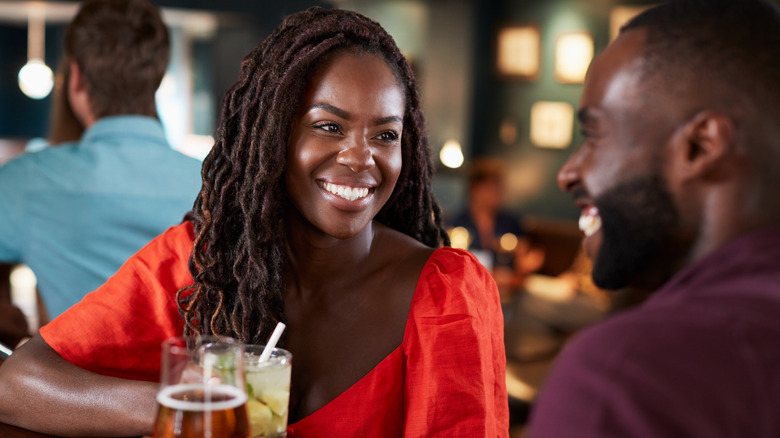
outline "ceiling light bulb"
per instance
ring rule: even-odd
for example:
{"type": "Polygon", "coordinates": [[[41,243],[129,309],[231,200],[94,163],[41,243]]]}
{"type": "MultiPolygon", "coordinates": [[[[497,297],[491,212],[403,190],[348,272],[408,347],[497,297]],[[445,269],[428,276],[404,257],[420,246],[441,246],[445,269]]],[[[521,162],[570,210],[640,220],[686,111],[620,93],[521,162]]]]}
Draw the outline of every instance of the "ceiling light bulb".
{"type": "Polygon", "coordinates": [[[19,86],[23,93],[29,97],[35,99],[42,99],[49,95],[54,85],[54,75],[52,71],[43,61],[36,59],[31,59],[19,70],[18,79],[19,86]]]}

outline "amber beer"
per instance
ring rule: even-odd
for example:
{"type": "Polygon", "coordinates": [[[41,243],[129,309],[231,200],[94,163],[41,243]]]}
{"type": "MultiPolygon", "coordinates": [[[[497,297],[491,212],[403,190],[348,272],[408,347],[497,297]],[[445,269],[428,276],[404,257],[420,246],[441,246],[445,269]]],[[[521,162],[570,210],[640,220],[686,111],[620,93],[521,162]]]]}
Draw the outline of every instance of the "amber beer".
{"type": "Polygon", "coordinates": [[[249,428],[245,404],[247,400],[246,394],[235,386],[225,385],[181,384],[164,388],[156,395],[159,407],[153,434],[153,438],[248,438],[249,428]]]}

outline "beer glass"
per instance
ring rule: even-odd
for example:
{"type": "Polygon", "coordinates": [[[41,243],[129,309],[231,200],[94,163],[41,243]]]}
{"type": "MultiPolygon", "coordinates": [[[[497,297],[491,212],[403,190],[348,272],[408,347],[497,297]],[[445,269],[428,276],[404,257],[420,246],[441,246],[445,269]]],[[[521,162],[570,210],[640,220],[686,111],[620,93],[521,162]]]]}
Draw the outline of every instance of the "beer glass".
{"type": "Polygon", "coordinates": [[[245,373],[247,386],[248,400],[246,405],[251,427],[251,437],[278,438],[286,436],[287,429],[290,388],[292,355],[289,351],[279,348],[272,348],[271,355],[266,361],[261,361],[260,356],[264,349],[264,345],[245,345],[245,373]]]}
{"type": "Polygon", "coordinates": [[[162,346],[161,383],[157,397],[158,411],[153,432],[153,438],[245,438],[250,435],[246,408],[247,399],[244,376],[244,353],[242,344],[229,338],[201,337],[177,337],[165,341],[162,346]]]}

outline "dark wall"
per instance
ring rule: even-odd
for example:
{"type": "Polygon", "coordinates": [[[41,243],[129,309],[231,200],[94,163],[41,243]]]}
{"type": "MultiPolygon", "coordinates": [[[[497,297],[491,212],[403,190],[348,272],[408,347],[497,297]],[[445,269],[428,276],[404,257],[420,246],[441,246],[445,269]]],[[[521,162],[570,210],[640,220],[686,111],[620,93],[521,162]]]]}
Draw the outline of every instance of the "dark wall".
{"type": "MultiPolygon", "coordinates": [[[[0,25],[0,61],[3,65],[0,69],[0,137],[20,137],[27,138],[39,136],[44,136],[47,130],[51,101],[51,94],[46,98],[39,100],[29,98],[23,94],[18,85],[18,73],[27,61],[27,26],[20,26],[0,25]]],[[[61,57],[60,41],[64,28],[58,25],[46,26],[45,62],[55,71],[61,57]]]]}

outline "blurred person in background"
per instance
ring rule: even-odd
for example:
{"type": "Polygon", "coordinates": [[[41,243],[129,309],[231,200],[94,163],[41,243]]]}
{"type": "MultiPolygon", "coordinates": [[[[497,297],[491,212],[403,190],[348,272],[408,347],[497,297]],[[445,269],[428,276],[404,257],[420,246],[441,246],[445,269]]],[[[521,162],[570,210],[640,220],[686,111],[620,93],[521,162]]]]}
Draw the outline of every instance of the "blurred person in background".
{"type": "MultiPolygon", "coordinates": [[[[166,228],[179,222],[192,205],[200,188],[200,161],[173,150],[166,140],[156,111],[155,92],[160,84],[169,60],[169,38],[157,7],[145,0],[86,0],[66,30],[62,69],[54,101],[50,141],[58,146],[19,156],[0,168],[0,262],[27,264],[37,276],[38,288],[51,317],[55,317],[100,285],[131,255],[166,228]]],[[[17,312],[4,305],[10,315],[17,312]]]]}
{"type": "Polygon", "coordinates": [[[576,336],[559,357],[531,414],[530,437],[780,437],[780,342],[780,182],[780,7],[762,0],[674,0],[644,12],[624,26],[618,38],[595,59],[586,78],[579,113],[586,139],[558,173],[560,188],[572,193],[581,212],[580,226],[585,233],[584,248],[593,261],[593,280],[597,286],[612,290],[628,287],[655,291],[640,305],[620,312],[576,336]]]}
{"type": "Polygon", "coordinates": [[[509,298],[513,292],[521,289],[526,276],[540,268],[544,260],[544,249],[536,245],[532,245],[521,224],[521,218],[505,208],[505,170],[500,160],[493,158],[477,158],[471,165],[468,180],[468,205],[451,219],[448,224],[451,234],[454,227],[469,232],[466,246],[491,272],[498,285],[504,299],[509,298]]]}

